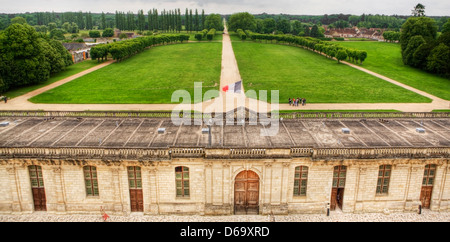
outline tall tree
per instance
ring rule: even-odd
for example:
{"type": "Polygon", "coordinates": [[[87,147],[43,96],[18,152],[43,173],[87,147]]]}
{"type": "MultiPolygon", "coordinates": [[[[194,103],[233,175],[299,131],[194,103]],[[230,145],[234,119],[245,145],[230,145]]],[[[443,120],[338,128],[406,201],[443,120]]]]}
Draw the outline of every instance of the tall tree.
{"type": "Polygon", "coordinates": [[[206,29],[205,28],[205,21],[206,21],[205,17],[205,13],[204,9],[202,9],[201,22],[201,26],[200,30],[206,29]]]}
{"type": "Polygon", "coordinates": [[[184,20],[185,24],[185,29],[186,31],[190,31],[189,23],[189,19],[188,10],[186,7],[185,14],[185,22],[184,20]]]}
{"type": "MultiPolygon", "coordinates": [[[[78,12],[77,17],[77,25],[78,25],[80,29],[85,29],[85,23],[83,14],[80,10],[80,12],[78,12]]],[[[64,23],[65,19],[64,18],[64,13],[62,16],[61,22],[64,23]]]]}
{"type": "Polygon", "coordinates": [[[149,10],[148,13],[148,28],[151,32],[152,31],[154,30],[154,26],[153,19],[152,10],[149,10]]]}
{"type": "Polygon", "coordinates": [[[230,31],[236,31],[237,29],[248,30],[254,31],[256,28],[256,21],[254,16],[247,12],[244,12],[240,13],[236,13],[231,15],[230,17],[228,26],[230,31]]]}
{"type": "Polygon", "coordinates": [[[178,24],[177,29],[179,33],[182,29],[182,22],[181,15],[181,11],[178,7],[178,17],[177,15],[178,20],[178,24]]]}
{"type": "Polygon", "coordinates": [[[195,29],[193,30],[198,31],[199,31],[200,27],[199,24],[200,26],[200,21],[198,11],[196,8],[195,13],[195,18],[194,23],[195,29]]]}
{"type": "Polygon", "coordinates": [[[106,19],[104,12],[102,12],[101,19],[101,27],[103,30],[107,28],[106,19]]]}
{"type": "Polygon", "coordinates": [[[189,21],[190,31],[194,31],[195,30],[194,27],[193,12],[192,8],[191,10],[190,8],[189,15],[189,21]]]}
{"type": "Polygon", "coordinates": [[[27,24],[12,24],[0,34],[0,40],[0,62],[0,75],[3,79],[4,84],[6,88],[38,83],[47,80],[50,75],[51,67],[46,58],[39,36],[33,27],[32,27],[27,24]]]}
{"type": "Polygon", "coordinates": [[[413,16],[418,17],[425,16],[425,6],[420,3],[416,5],[412,11],[413,16]]]}

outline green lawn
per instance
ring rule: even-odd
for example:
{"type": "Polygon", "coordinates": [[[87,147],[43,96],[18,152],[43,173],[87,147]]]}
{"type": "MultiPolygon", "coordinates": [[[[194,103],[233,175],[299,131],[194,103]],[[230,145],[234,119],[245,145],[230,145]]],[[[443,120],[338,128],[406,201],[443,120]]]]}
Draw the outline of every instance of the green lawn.
{"type": "Polygon", "coordinates": [[[48,85],[50,84],[71,76],[88,69],[93,67],[97,65],[99,63],[96,61],[87,60],[82,62],[72,65],[68,67],[64,71],[57,73],[53,75],[46,81],[38,84],[17,88],[9,91],[3,94],[4,95],[10,98],[18,97],[27,93],[48,85]]]}
{"type": "MultiPolygon", "coordinates": [[[[172,93],[177,90],[187,90],[194,99],[194,82],[202,82],[203,88],[203,93],[208,90],[218,90],[220,81],[222,44],[218,42],[200,43],[178,44],[154,47],[119,63],[115,63],[34,97],[29,100],[36,103],[116,104],[148,104],[171,103],[172,93]]],[[[195,100],[197,102],[202,100],[195,100]]]]}
{"type": "Polygon", "coordinates": [[[270,90],[279,90],[280,103],[287,103],[288,98],[306,98],[308,103],[409,103],[432,102],[427,98],[365,73],[315,53],[304,49],[290,46],[237,41],[232,43],[243,81],[245,91],[254,90],[259,94],[259,90],[268,90],[268,101],[272,102],[270,95],[270,90]]]}
{"type": "Polygon", "coordinates": [[[368,51],[368,56],[362,67],[378,73],[415,88],[426,92],[446,100],[450,100],[450,80],[445,78],[440,77],[412,67],[403,64],[402,59],[400,45],[395,43],[377,42],[361,41],[363,42],[339,42],[339,44],[346,47],[350,47],[368,51]]]}

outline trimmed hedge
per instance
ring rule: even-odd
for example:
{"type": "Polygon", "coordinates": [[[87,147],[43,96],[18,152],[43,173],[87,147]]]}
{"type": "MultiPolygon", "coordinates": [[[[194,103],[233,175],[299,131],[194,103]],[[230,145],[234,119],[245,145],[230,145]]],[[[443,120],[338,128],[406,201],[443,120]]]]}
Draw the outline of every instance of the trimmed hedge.
{"type": "Polygon", "coordinates": [[[213,27],[212,30],[211,28],[207,34],[207,39],[211,41],[211,39],[212,41],[215,35],[216,31],[213,27]]]}
{"type": "MultiPolygon", "coordinates": [[[[252,31],[246,30],[247,34],[249,35],[252,40],[263,40],[273,42],[274,39],[277,43],[282,42],[287,43],[291,45],[293,44],[315,52],[318,52],[330,58],[336,57],[340,50],[341,51],[346,51],[348,60],[358,63],[358,60],[361,64],[367,57],[367,52],[362,50],[357,50],[350,48],[346,48],[337,44],[320,40],[315,38],[309,37],[303,37],[288,35],[281,35],[263,34],[253,33],[252,31]]],[[[341,52],[340,57],[344,54],[341,52]]]]}
{"type": "Polygon", "coordinates": [[[240,38],[240,39],[245,41],[247,37],[247,35],[242,29],[238,29],[236,32],[240,38]]]}
{"type": "Polygon", "coordinates": [[[189,35],[181,34],[176,34],[174,35],[157,35],[153,36],[143,37],[115,42],[107,44],[102,44],[95,46],[91,48],[91,57],[93,60],[105,57],[110,53],[114,60],[120,61],[136,54],[143,51],[145,48],[161,44],[171,43],[178,42],[182,43],[184,41],[189,40],[189,35]]]}

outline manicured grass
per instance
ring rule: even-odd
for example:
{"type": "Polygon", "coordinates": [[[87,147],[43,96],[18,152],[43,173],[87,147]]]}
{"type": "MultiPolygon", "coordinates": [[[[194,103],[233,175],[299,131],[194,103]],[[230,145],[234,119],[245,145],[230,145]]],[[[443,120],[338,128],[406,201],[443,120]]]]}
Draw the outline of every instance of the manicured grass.
{"type": "Polygon", "coordinates": [[[450,80],[403,64],[402,60],[400,44],[393,43],[364,41],[362,42],[339,42],[339,44],[346,47],[350,47],[368,51],[368,56],[362,67],[403,83],[410,86],[446,100],[450,100],[450,80]]]}
{"type": "Polygon", "coordinates": [[[450,109],[446,109],[448,110],[434,110],[431,112],[450,112],[450,109]]]}
{"type": "MultiPolygon", "coordinates": [[[[432,102],[427,98],[365,73],[343,64],[339,64],[335,61],[310,51],[291,46],[258,43],[250,42],[233,42],[233,47],[243,81],[245,91],[255,90],[259,96],[259,90],[268,90],[268,101],[272,102],[270,95],[270,90],[279,90],[280,103],[287,103],[288,98],[306,98],[308,103],[409,103],[432,102]]],[[[256,98],[253,94],[247,96],[256,98]]]]}
{"type": "Polygon", "coordinates": [[[53,75],[46,81],[38,84],[17,88],[9,91],[3,94],[4,95],[10,98],[18,97],[27,93],[48,85],[50,84],[61,80],[93,67],[100,63],[96,62],[98,61],[87,60],[82,62],[74,64],[68,67],[64,71],[57,73],[53,75]]]}
{"type": "MultiPolygon", "coordinates": [[[[98,104],[148,104],[171,103],[172,93],[177,90],[185,90],[189,92],[193,100],[194,98],[194,82],[202,82],[203,87],[202,94],[209,90],[218,90],[220,80],[222,43],[200,43],[178,44],[154,47],[119,63],[114,63],[110,65],[51,90],[34,97],[30,101],[37,103],[57,103],[98,104]]],[[[195,100],[197,102],[202,100],[195,100]]]]}

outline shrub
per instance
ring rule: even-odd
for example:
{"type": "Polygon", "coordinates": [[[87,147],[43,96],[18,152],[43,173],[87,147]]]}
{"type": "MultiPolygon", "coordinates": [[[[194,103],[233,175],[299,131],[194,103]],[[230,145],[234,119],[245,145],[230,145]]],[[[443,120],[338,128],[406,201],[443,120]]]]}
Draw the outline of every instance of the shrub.
{"type": "Polygon", "coordinates": [[[241,29],[238,29],[236,32],[240,38],[242,40],[246,40],[247,36],[245,32],[241,29]]]}
{"type": "Polygon", "coordinates": [[[203,37],[203,34],[202,33],[198,33],[196,34],[195,35],[195,39],[198,39],[196,40],[201,41],[203,37]]]}
{"type": "Polygon", "coordinates": [[[107,28],[103,31],[102,36],[103,37],[113,37],[114,35],[114,30],[111,28],[107,28]]]}
{"type": "Polygon", "coordinates": [[[211,29],[207,34],[207,39],[211,41],[211,39],[212,41],[215,35],[216,31],[215,29],[211,29]]]}
{"type": "Polygon", "coordinates": [[[97,38],[101,37],[100,32],[96,30],[93,30],[89,31],[89,37],[93,38],[97,38]]]}

